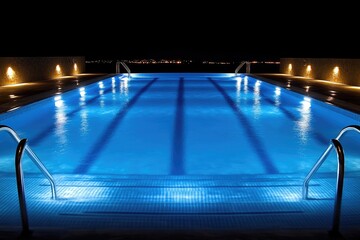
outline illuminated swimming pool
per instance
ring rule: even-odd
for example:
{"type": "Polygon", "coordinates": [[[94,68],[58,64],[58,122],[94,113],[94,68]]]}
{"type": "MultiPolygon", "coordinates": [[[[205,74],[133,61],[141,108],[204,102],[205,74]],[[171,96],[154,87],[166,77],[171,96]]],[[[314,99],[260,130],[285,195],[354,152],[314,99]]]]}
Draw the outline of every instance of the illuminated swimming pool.
{"type": "MultiPolygon", "coordinates": [[[[140,212],[135,206],[132,213],[153,215],[164,220],[166,214],[190,214],[203,213],[205,221],[211,214],[221,219],[232,214],[260,214],[263,220],[272,213],[278,216],[305,213],[303,205],[292,208],[279,202],[301,202],[301,182],[327,146],[330,139],[336,137],[340,130],[347,125],[359,125],[359,115],[247,76],[236,76],[229,74],[133,74],[131,79],[124,76],[117,76],[61,94],[1,115],[0,124],[11,126],[23,138],[27,138],[29,144],[55,178],[59,186],[59,198],[67,199],[73,204],[88,197],[93,200],[100,195],[102,199],[110,196],[109,204],[100,211],[81,211],[87,215],[114,212],[110,206],[115,207],[115,202],[129,201],[121,207],[148,204],[140,212]],[[87,185],[86,181],[93,188],[104,186],[103,190],[90,197],[81,192],[87,185]],[[123,191],[117,201],[108,191],[123,191]],[[257,205],[249,208],[241,205],[254,201],[257,205]],[[159,206],[157,201],[176,204],[171,207],[166,205],[159,206]],[[274,205],[270,207],[260,207],[269,201],[274,205]],[[207,199],[212,207],[202,208],[207,199]],[[277,190],[261,189],[275,186],[277,190]]],[[[360,138],[350,132],[342,141],[346,154],[346,171],[354,177],[350,180],[358,187],[360,168],[358,150],[360,138]]],[[[336,155],[333,153],[319,170],[330,183],[322,179],[324,188],[332,190],[320,193],[326,198],[326,209],[321,217],[327,219],[331,212],[333,201],[328,201],[334,192],[333,180],[336,169],[336,155]]],[[[11,178],[14,171],[13,160],[16,146],[4,133],[0,138],[0,172],[4,178],[11,178]]],[[[23,164],[25,176],[37,176],[38,172],[33,163],[25,158],[23,164]]],[[[251,225],[236,221],[229,224],[231,229],[241,226],[265,226],[260,224],[251,225]]],[[[36,193],[29,198],[35,202],[40,199],[50,204],[46,197],[36,193]]],[[[328,225],[329,220],[314,225],[311,221],[303,225],[308,227],[328,225]]],[[[142,222],[141,226],[165,228],[163,223],[158,226],[142,222]]],[[[45,180],[37,184],[46,192],[48,186],[45,180]]],[[[64,217],[71,215],[68,210],[59,210],[64,217]]],[[[209,228],[213,225],[204,223],[197,228],[209,228]]],[[[119,215],[132,212],[117,209],[119,215]]],[[[140,226],[125,224],[124,228],[135,228],[140,226]]],[[[283,220],[293,227],[298,225],[290,223],[287,218],[283,220]]],[[[279,227],[288,226],[281,223],[273,223],[279,227]]],[[[2,215],[10,216],[15,213],[7,212],[2,215]]],[[[2,221],[0,226],[8,226],[2,221]]]]}
{"type": "MultiPolygon", "coordinates": [[[[235,77],[223,74],[156,74],[136,74],[131,79],[115,77],[54,97],[1,116],[1,123],[12,127],[23,137],[28,138],[29,143],[51,173],[96,174],[100,173],[129,174],[179,175],[208,174],[247,174],[306,173],[311,167],[328,144],[330,139],[335,137],[344,126],[359,123],[356,115],[309,98],[249,77],[235,77]]],[[[1,153],[7,157],[6,163],[12,167],[13,150],[6,141],[1,153]]],[[[345,141],[348,158],[353,157],[352,149],[358,147],[353,143],[358,138],[347,137],[345,141]]],[[[349,161],[349,169],[359,171],[360,167],[355,161],[349,161]]],[[[26,166],[25,171],[32,171],[31,166],[26,166]]],[[[2,167],[2,171],[11,167],[2,167]]],[[[325,167],[321,171],[331,170],[325,167]]],[[[335,164],[329,164],[330,169],[335,164]]]]}

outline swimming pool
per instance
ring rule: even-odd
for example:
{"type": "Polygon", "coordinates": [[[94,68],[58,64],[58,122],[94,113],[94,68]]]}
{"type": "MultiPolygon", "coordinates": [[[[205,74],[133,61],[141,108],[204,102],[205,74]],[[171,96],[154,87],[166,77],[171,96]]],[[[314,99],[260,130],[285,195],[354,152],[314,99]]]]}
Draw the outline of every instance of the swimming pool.
{"type": "MultiPolygon", "coordinates": [[[[224,74],[135,74],[131,79],[115,77],[50,98],[1,116],[1,124],[9,125],[18,132],[20,136],[29,140],[29,144],[52,173],[96,174],[101,173],[124,174],[185,175],[202,174],[266,174],[299,172],[306,174],[328,144],[330,139],[335,137],[344,126],[360,123],[356,115],[318,101],[269,84],[250,77],[236,77],[224,74]]],[[[1,136],[2,147],[0,154],[7,157],[2,163],[1,171],[11,168],[15,145],[1,136]]],[[[343,140],[348,159],[354,158],[359,138],[349,136],[343,140]]],[[[356,171],[360,170],[360,165],[350,159],[347,168],[356,171]]],[[[330,172],[336,164],[333,158],[333,163],[327,164],[321,170],[330,172]]],[[[25,165],[25,171],[32,171],[32,164],[25,165]]]]}
{"type": "MultiPolygon", "coordinates": [[[[328,145],[331,138],[335,138],[341,129],[348,125],[359,125],[359,115],[273,85],[249,76],[235,76],[231,74],[186,73],[164,74],[133,74],[131,78],[120,75],[43,100],[0,115],[0,124],[11,126],[23,138],[29,139],[28,143],[57,181],[64,187],[60,192],[60,197],[74,199],[78,195],[69,193],[74,185],[65,182],[74,179],[81,185],[93,177],[114,176],[114,188],[124,187],[118,182],[131,180],[125,188],[140,186],[147,189],[149,196],[157,191],[151,192],[152,181],[161,182],[160,187],[167,189],[156,198],[183,204],[206,201],[207,196],[219,198],[209,202],[221,204],[211,210],[226,215],[234,211],[233,205],[227,210],[226,201],[238,203],[256,201],[260,206],[262,201],[274,201],[274,196],[261,197],[260,188],[266,186],[282,186],[294,176],[295,180],[303,179],[328,145]],[[243,186],[252,187],[256,181],[261,185],[256,193],[237,198],[240,193],[238,188],[230,195],[229,188],[243,186]],[[224,192],[209,193],[225,185],[224,192]],[[214,190],[204,191],[208,186],[214,190]],[[253,181],[248,186],[245,181],[253,181]],[[228,200],[220,200],[226,196],[228,200]]],[[[350,133],[342,141],[346,154],[346,170],[356,176],[360,171],[357,152],[360,139],[356,134],[350,133]]],[[[16,145],[3,133],[0,137],[0,172],[4,177],[14,172],[13,160],[16,145]]],[[[301,199],[298,181],[286,190],[277,191],[275,198],[293,202],[301,199]]],[[[336,156],[333,152],[319,171],[325,174],[333,174],[336,170],[336,156]]],[[[25,157],[23,163],[25,176],[38,173],[38,169],[25,157]]],[[[264,209],[266,213],[280,214],[275,205],[264,209]]],[[[258,214],[261,208],[252,206],[247,214],[258,214]]],[[[299,214],[298,210],[279,212],[286,214],[299,214]]],[[[180,207],[176,210],[159,210],[155,211],[187,211],[180,207]]],[[[102,185],[105,179],[96,179],[97,185],[102,185]]],[[[332,201],[325,203],[332,209],[332,201]]],[[[110,196],[99,192],[99,197],[110,196]]],[[[31,199],[41,198],[39,193],[31,199]]],[[[137,202],[131,196],[129,201],[137,202]]]]}

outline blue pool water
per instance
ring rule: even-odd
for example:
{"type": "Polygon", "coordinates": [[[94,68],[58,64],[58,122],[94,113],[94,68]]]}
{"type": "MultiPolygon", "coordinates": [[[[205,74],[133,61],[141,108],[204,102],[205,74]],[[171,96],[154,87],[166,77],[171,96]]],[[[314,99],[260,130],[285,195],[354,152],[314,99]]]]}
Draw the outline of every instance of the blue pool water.
{"type": "MultiPolygon", "coordinates": [[[[359,124],[359,116],[355,114],[273,85],[247,76],[234,76],[230,74],[133,74],[132,78],[117,76],[37,102],[5,114],[0,114],[0,123],[11,127],[23,138],[28,138],[29,144],[51,173],[88,174],[134,174],[157,175],[226,175],[249,174],[307,173],[327,146],[330,139],[335,137],[342,128],[348,125],[359,124]]],[[[8,139],[8,135],[1,133],[0,138],[0,172],[14,172],[13,161],[16,144],[8,139]]],[[[347,159],[346,171],[360,171],[360,164],[356,159],[356,154],[360,141],[353,132],[342,139],[347,159]]],[[[336,169],[336,160],[334,152],[319,171],[332,172],[336,169]]],[[[39,172],[30,161],[24,161],[24,172],[39,172]]]]}

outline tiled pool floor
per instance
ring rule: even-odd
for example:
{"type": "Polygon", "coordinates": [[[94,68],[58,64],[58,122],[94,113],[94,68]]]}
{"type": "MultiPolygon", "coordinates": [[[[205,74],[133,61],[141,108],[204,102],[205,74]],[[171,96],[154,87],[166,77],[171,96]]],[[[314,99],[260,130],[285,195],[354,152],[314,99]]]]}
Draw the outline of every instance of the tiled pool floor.
{"type": "MultiPolygon", "coordinates": [[[[84,175],[54,175],[58,188],[58,200],[51,200],[50,187],[47,180],[38,175],[25,176],[26,191],[29,221],[31,230],[46,229],[132,231],[183,232],[202,231],[221,232],[266,230],[279,231],[299,229],[310,230],[321,230],[325,231],[331,229],[334,201],[335,181],[333,175],[324,174],[311,181],[309,195],[310,199],[306,200],[301,199],[302,183],[302,176],[288,174],[284,175],[243,176],[144,176],[84,175]]],[[[0,186],[2,190],[0,202],[0,230],[13,229],[21,229],[21,223],[14,177],[6,174],[1,174],[0,186]]],[[[346,177],[342,209],[341,224],[340,229],[345,232],[357,229],[360,225],[360,206],[357,201],[360,197],[360,185],[356,179],[357,173],[346,177]]]]}

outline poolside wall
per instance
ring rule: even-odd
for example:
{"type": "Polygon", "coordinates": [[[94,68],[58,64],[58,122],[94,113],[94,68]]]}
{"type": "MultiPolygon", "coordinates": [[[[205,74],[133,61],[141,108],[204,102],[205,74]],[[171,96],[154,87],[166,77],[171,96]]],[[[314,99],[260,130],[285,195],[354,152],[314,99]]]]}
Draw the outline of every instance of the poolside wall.
{"type": "Polygon", "coordinates": [[[85,71],[85,57],[77,56],[68,56],[66,57],[0,57],[0,85],[4,85],[37,81],[41,81],[58,78],[63,76],[67,76],[82,73],[85,71]],[[75,68],[74,63],[77,69],[75,72],[75,68]]]}
{"type": "Polygon", "coordinates": [[[325,80],[347,84],[349,85],[360,86],[360,59],[338,59],[316,58],[281,58],[280,63],[280,72],[296,76],[300,76],[323,80],[325,80]],[[288,67],[290,63],[292,65],[292,69],[288,67]]]}

